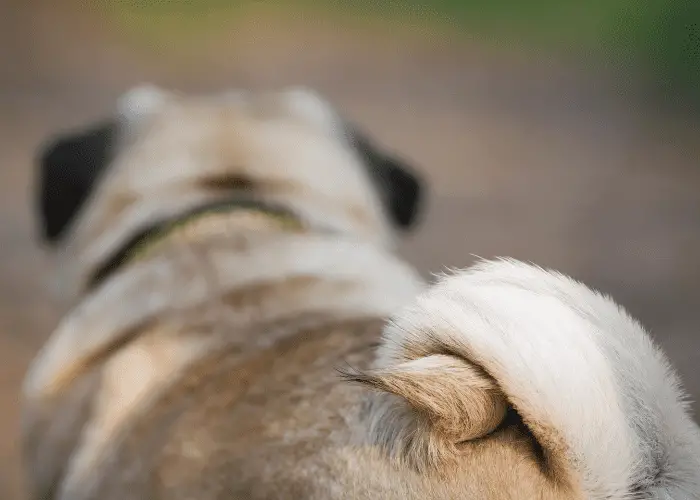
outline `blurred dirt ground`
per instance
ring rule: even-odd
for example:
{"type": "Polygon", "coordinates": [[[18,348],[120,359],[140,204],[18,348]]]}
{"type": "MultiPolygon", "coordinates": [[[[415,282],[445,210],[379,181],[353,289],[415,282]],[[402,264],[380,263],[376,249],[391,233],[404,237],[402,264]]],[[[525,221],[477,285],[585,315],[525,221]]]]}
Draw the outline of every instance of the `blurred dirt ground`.
{"type": "Polygon", "coordinates": [[[680,371],[693,398],[700,396],[700,337],[697,332],[700,322],[700,130],[694,122],[668,116],[622,91],[620,85],[586,71],[522,53],[497,53],[414,30],[396,30],[378,26],[368,29],[301,18],[284,19],[255,16],[241,20],[226,38],[176,58],[138,52],[92,15],[61,11],[47,1],[10,7],[4,1],[0,18],[0,208],[0,484],[0,499],[21,498],[18,446],[18,391],[26,366],[55,324],[63,308],[59,298],[50,297],[45,286],[51,266],[47,253],[36,244],[31,208],[34,155],[39,144],[58,129],[79,125],[109,112],[117,96],[131,85],[147,80],[184,90],[205,91],[234,86],[257,87],[303,84],[319,89],[380,141],[417,163],[429,179],[432,194],[423,226],[404,246],[404,254],[425,273],[471,264],[475,257],[512,256],[556,268],[612,295],[648,326],[680,371]]]}

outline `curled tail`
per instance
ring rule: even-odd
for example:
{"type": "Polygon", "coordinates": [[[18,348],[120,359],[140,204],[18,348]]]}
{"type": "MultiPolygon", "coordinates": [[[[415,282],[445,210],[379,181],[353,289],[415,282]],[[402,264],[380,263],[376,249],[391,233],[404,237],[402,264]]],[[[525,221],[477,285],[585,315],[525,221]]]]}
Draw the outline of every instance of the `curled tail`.
{"type": "Polygon", "coordinates": [[[512,260],[489,261],[445,277],[394,318],[385,331],[375,369],[354,377],[394,399],[375,400],[369,432],[395,452],[421,466],[436,464],[454,451],[453,444],[481,437],[498,428],[511,410],[515,411],[541,448],[545,463],[551,473],[572,476],[588,499],[700,499],[700,431],[689,415],[680,384],[664,354],[653,343],[643,328],[612,300],[563,275],[512,260]],[[396,397],[408,404],[396,405],[396,397]]]}

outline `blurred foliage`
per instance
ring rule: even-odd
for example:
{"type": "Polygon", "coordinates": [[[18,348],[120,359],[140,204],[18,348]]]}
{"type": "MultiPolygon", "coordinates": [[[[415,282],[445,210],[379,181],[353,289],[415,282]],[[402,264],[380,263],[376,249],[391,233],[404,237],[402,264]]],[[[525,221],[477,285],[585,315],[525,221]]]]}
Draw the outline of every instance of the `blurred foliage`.
{"type": "Polygon", "coordinates": [[[142,35],[168,38],[172,43],[172,33],[177,32],[179,37],[196,36],[211,29],[212,24],[222,26],[246,8],[263,6],[285,9],[298,15],[311,16],[325,14],[379,19],[386,21],[421,23],[435,27],[446,26],[467,36],[483,38],[493,43],[515,45],[543,49],[574,51],[590,55],[595,54],[623,64],[636,64],[651,71],[659,85],[672,93],[679,91],[690,91],[700,98],[700,0],[287,0],[267,1],[237,0],[119,0],[105,3],[120,20],[142,35]]]}

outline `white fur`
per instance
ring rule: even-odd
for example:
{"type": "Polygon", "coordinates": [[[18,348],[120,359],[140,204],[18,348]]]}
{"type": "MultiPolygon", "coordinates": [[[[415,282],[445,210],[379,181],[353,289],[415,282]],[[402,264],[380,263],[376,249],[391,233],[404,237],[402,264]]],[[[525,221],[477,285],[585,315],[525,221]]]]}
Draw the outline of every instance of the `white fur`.
{"type": "Polygon", "coordinates": [[[469,269],[444,278],[409,307],[400,313],[385,333],[385,343],[380,352],[379,365],[391,365],[403,361],[419,346],[423,352],[456,352],[482,366],[496,381],[526,422],[536,422],[556,431],[565,441],[573,468],[580,474],[584,490],[592,500],[634,498],[683,499],[700,498],[700,431],[688,414],[678,380],[665,356],[656,348],[643,328],[612,300],[565,276],[512,260],[483,262],[469,269]]]}
{"type": "Polygon", "coordinates": [[[167,100],[167,93],[158,87],[152,84],[145,83],[131,89],[119,98],[117,105],[117,111],[120,116],[129,119],[133,119],[153,113],[161,107],[167,100]]]}
{"type": "Polygon", "coordinates": [[[338,132],[339,116],[323,97],[312,89],[305,87],[292,87],[285,90],[284,95],[291,110],[297,114],[302,116],[318,127],[323,130],[338,132]]]}

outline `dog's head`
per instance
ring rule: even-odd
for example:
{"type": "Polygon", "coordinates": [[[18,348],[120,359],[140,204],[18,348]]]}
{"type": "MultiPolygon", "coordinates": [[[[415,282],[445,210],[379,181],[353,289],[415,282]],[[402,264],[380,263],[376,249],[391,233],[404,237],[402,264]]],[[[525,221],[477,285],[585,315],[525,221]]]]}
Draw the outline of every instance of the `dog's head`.
{"type": "Polygon", "coordinates": [[[83,265],[91,266],[144,225],[212,200],[243,196],[283,205],[313,225],[387,244],[395,233],[414,227],[422,201],[422,183],[415,171],[400,159],[387,152],[343,118],[329,103],[310,90],[293,88],[275,92],[234,91],[208,96],[184,96],[151,86],[140,86],[124,94],[111,118],[82,129],[64,133],[42,148],[39,163],[37,198],[41,237],[48,245],[61,248],[75,258],[82,253],[83,265]]]}

